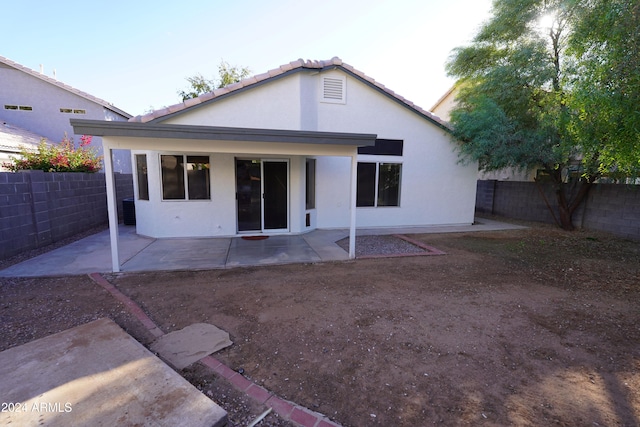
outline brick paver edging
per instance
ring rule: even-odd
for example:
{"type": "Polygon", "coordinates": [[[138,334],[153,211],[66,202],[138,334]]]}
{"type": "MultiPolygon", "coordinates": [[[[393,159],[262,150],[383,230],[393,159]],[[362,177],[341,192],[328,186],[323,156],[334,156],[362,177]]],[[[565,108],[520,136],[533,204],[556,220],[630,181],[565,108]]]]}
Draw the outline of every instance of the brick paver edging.
{"type": "MultiPolygon", "coordinates": [[[[234,387],[243,392],[250,398],[273,409],[279,416],[302,427],[341,427],[340,425],[331,421],[323,415],[291,402],[280,398],[271,392],[251,381],[239,373],[228,367],[211,355],[208,355],[198,361],[202,364],[230,382],[234,387]]],[[[94,282],[102,287],[125,306],[145,327],[156,338],[165,334],[137,304],[108,281],[100,273],[92,273],[88,275],[94,282]]]]}

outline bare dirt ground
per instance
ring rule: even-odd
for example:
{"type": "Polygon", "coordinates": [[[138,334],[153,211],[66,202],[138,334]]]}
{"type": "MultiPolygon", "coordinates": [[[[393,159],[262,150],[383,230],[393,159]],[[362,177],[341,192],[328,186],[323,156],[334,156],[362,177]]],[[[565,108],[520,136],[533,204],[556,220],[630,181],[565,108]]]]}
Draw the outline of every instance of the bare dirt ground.
{"type": "MultiPolygon", "coordinates": [[[[370,259],[339,263],[307,264],[190,272],[110,275],[105,277],[140,305],[166,333],[199,322],[208,322],[228,331],[235,344],[214,356],[281,397],[322,413],[344,426],[504,425],[629,426],[640,425],[640,244],[593,232],[566,232],[537,224],[528,230],[497,232],[411,235],[415,239],[444,251],[447,255],[370,259]]],[[[0,351],[99,317],[110,317],[145,345],[152,339],[122,306],[85,276],[67,278],[5,279],[0,286],[0,351]]],[[[230,413],[231,426],[244,425],[263,410],[197,364],[180,372],[230,413]]],[[[288,424],[271,415],[260,426],[283,426],[288,424]]]]}

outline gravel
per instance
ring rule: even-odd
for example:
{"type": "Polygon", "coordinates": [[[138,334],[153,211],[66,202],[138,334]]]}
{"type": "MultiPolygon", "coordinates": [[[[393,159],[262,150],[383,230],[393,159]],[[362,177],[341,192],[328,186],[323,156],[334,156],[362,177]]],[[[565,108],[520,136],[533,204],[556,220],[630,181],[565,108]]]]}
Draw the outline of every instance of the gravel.
{"type": "MultiPolygon", "coordinates": [[[[365,236],[356,236],[356,257],[379,255],[402,254],[413,254],[426,252],[426,250],[404,240],[392,235],[369,235],[365,236]]],[[[335,243],[348,252],[350,238],[345,238],[335,243]]]]}
{"type": "MultiPolygon", "coordinates": [[[[196,363],[179,372],[183,377],[193,384],[201,392],[227,411],[228,417],[228,422],[227,427],[244,427],[249,425],[268,409],[267,406],[257,403],[243,393],[233,388],[228,381],[219,377],[198,363],[196,363]]],[[[256,427],[293,427],[296,425],[291,422],[285,420],[272,410],[263,420],[258,422],[256,427]]]]}

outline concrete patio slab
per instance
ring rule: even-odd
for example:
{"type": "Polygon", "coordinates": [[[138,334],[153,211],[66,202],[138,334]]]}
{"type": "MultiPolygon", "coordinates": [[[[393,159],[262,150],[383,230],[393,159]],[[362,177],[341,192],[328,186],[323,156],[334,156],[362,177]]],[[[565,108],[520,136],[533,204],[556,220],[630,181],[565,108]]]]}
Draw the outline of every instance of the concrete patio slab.
{"type": "Polygon", "coordinates": [[[227,266],[243,266],[294,263],[319,262],[324,261],[304,239],[302,236],[296,235],[271,236],[267,239],[261,240],[245,240],[241,238],[234,238],[231,243],[227,260],[227,266]]]}
{"type": "Polygon", "coordinates": [[[214,353],[233,344],[229,338],[229,334],[213,325],[204,323],[198,323],[170,333],[164,334],[151,344],[150,349],[158,354],[165,360],[177,369],[182,369],[196,362],[206,356],[214,353]]]}
{"type": "MultiPolygon", "coordinates": [[[[56,249],[4,270],[0,271],[0,277],[33,277],[55,275],[70,275],[85,274],[93,272],[105,272],[110,271],[111,259],[109,232],[106,230],[77,241],[63,247],[56,249]]],[[[122,226],[119,231],[120,249],[120,260],[121,264],[132,258],[153,243],[155,239],[137,235],[134,227],[128,227],[122,226]]]]}
{"type": "Polygon", "coordinates": [[[60,426],[81,425],[104,426],[127,425],[154,426],[224,426],[227,421],[227,413],[141,345],[108,318],[99,320],[0,352],[0,394],[3,402],[14,402],[13,411],[0,412],[0,425],[35,425],[60,426]]]}
{"type": "MultiPolygon", "coordinates": [[[[349,260],[348,253],[335,243],[349,235],[348,229],[315,230],[302,235],[273,235],[263,240],[245,240],[240,237],[212,238],[179,238],[155,239],[135,234],[135,227],[120,225],[119,232],[120,266],[123,272],[133,272],[208,269],[293,263],[308,263],[349,260]]],[[[30,277],[85,274],[96,272],[103,273],[112,272],[109,231],[105,231],[0,271],[0,277],[30,277]]],[[[466,232],[509,230],[520,229],[525,227],[482,218],[472,225],[358,229],[356,235],[455,233],[466,232]]]]}
{"type": "Polygon", "coordinates": [[[122,272],[149,270],[149,266],[154,265],[162,266],[164,270],[178,270],[186,268],[197,269],[204,269],[223,268],[226,264],[231,238],[201,238],[183,239],[173,238],[169,239],[157,239],[145,249],[122,265],[122,272]]]}

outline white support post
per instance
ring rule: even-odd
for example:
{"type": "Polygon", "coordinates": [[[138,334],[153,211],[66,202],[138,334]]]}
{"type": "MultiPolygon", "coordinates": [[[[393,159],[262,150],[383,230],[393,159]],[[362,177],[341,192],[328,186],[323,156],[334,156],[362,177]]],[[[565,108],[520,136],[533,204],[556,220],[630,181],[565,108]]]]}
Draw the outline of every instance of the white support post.
{"type": "Polygon", "coordinates": [[[349,244],[349,259],[355,259],[356,241],[356,204],[357,182],[357,148],[351,158],[351,179],[350,202],[350,221],[349,244]]]}
{"type": "Polygon", "coordinates": [[[109,228],[110,232],[110,241],[112,264],[112,272],[120,272],[119,255],[118,217],[116,201],[115,182],[113,173],[112,154],[112,150],[103,139],[104,165],[104,169],[106,185],[107,203],[109,228]]]}

